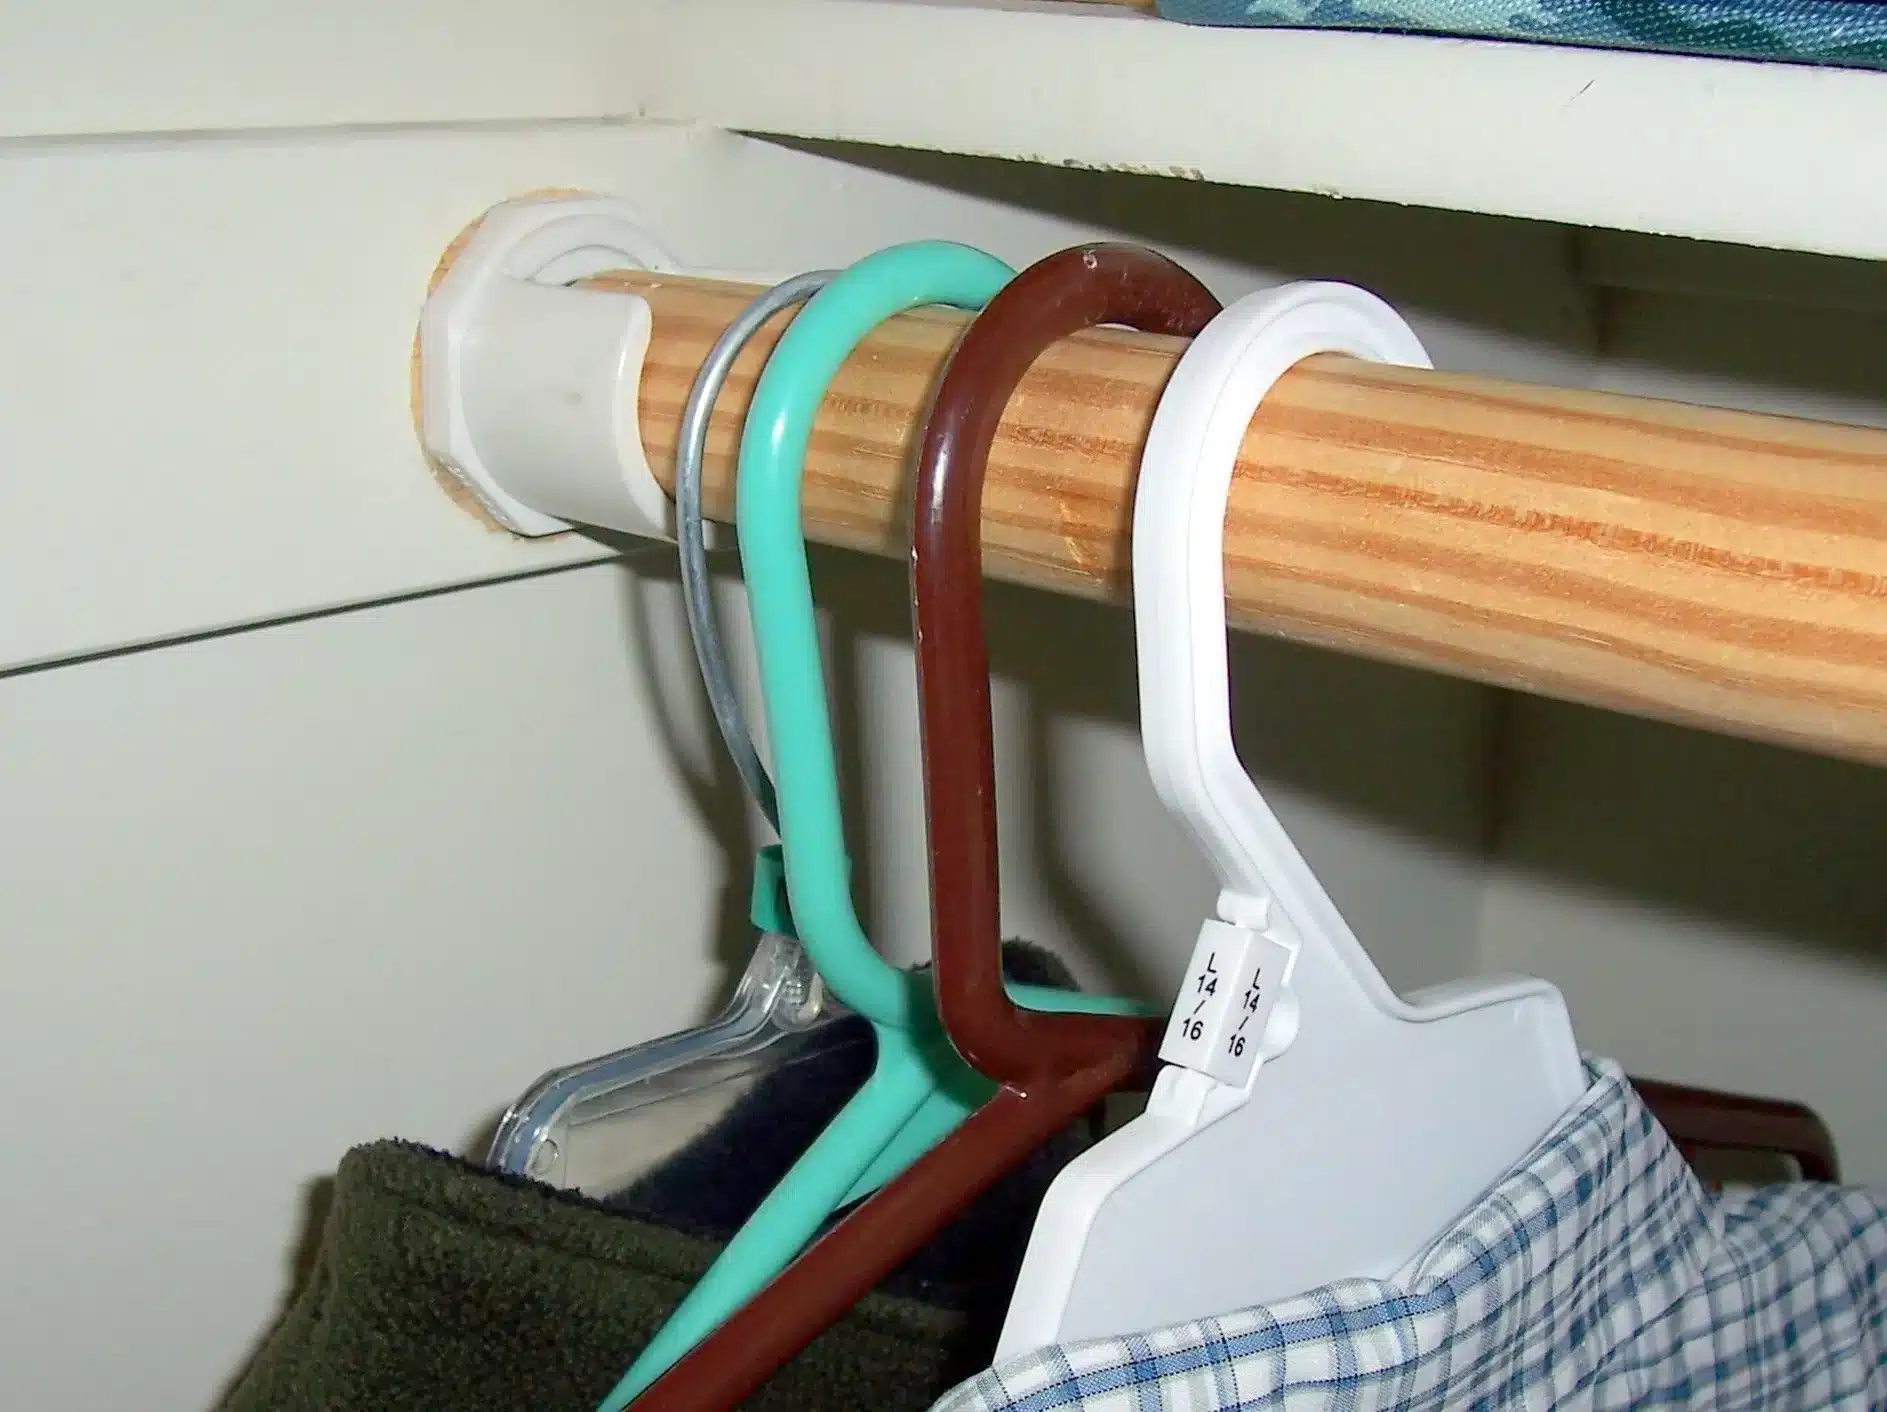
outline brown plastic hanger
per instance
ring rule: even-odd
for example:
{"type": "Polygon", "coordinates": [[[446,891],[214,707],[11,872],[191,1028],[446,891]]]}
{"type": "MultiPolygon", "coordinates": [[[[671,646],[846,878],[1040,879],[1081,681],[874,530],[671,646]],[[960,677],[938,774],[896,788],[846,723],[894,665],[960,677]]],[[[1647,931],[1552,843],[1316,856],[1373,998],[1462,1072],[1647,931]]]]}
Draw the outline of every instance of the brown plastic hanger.
{"type": "Polygon", "coordinates": [[[1631,1080],[1646,1105],[1693,1166],[1698,1151],[1734,1151],[1769,1153],[1793,1159],[1803,1180],[1832,1183],[1840,1181],[1838,1161],[1831,1133],[1819,1115],[1805,1105],[1635,1078],[1631,1080]]]}
{"type": "Polygon", "coordinates": [[[1121,1022],[1030,1011],[1013,1005],[1005,991],[995,939],[1000,935],[1000,892],[989,674],[981,601],[981,503],[989,455],[1008,399],[1038,355],[1063,336],[1104,323],[1187,336],[1197,333],[1221,306],[1193,276],[1156,252],[1130,245],[1098,244],[1067,249],[1034,265],[1003,290],[969,328],[951,359],[926,424],[918,466],[914,513],[912,569],[917,671],[930,855],[933,932],[939,950],[934,979],[940,1014],[952,1043],[972,1066],[998,1082],[1024,1084],[1045,1072],[1073,1073],[1093,1062],[1112,1045],[1121,1022]]]}
{"type": "Polygon", "coordinates": [[[913,556],[918,671],[930,852],[935,986],[947,1034],[969,1062],[1001,1085],[995,1096],[933,1150],[832,1227],[764,1290],[652,1385],[634,1405],[645,1412],[709,1412],[733,1408],[994,1183],[1062,1128],[1153,1063],[1162,1025],[1159,1019],[1028,1012],[1012,1005],[1002,983],[993,745],[981,599],[980,502],[988,455],[1007,400],[1037,355],[1062,337],[1104,323],[1190,337],[1219,311],[1217,299],[1179,265],[1149,250],[1121,244],[1093,244],[1062,251],[1033,265],[1005,286],[968,327],[948,362],[926,424],[918,470],[913,556]]]}

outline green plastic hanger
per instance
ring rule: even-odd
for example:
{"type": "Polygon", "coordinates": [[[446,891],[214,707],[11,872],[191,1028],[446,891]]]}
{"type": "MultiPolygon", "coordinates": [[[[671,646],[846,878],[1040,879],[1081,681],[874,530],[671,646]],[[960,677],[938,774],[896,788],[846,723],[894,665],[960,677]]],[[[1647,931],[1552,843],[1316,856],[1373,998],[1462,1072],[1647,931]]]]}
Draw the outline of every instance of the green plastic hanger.
{"type": "MultiPolygon", "coordinates": [[[[896,968],[874,950],[853,910],[835,757],[801,518],[801,479],[813,421],[825,391],[847,356],[881,321],[924,304],[980,309],[1015,273],[996,258],[964,245],[928,240],[884,249],[851,266],[804,306],[775,347],[749,405],[738,460],[736,519],[775,771],[788,893],[796,932],[833,994],[873,1025],[878,1050],[872,1075],[735,1236],[602,1404],[600,1412],[618,1412],[785,1268],[843,1202],[895,1176],[991,1096],[997,1086],[958,1057],[941,1028],[928,975],[896,968]]],[[[1145,1013],[1137,1002],[1016,984],[1009,991],[1017,1003],[1043,1012],[1145,1013]]]]}

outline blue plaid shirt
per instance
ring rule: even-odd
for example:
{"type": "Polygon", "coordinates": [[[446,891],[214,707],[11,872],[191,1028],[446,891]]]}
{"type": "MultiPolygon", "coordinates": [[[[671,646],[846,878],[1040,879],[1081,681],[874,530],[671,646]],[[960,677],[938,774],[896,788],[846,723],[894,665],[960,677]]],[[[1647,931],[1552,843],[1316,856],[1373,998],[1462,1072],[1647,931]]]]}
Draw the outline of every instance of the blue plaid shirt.
{"type": "Polygon", "coordinates": [[[1838,1409],[1871,1412],[1887,1407],[1887,1193],[1796,1183],[1719,1196],[1705,1190],[1617,1066],[1592,1060],[1593,1085],[1532,1154],[1397,1279],[1343,1281],[1288,1300],[1142,1334],[1051,1347],[1010,1361],[952,1390],[932,1412],[1216,1412],[1220,1409],[1281,1408],[1384,1412],[1441,1408],[1611,1409],[1838,1409]]]}

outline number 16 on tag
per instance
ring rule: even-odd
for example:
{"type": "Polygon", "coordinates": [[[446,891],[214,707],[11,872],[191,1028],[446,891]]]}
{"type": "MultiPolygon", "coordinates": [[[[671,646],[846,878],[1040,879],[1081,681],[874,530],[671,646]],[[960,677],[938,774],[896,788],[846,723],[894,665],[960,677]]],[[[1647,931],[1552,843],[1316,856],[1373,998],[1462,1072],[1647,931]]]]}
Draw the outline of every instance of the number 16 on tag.
{"type": "Polygon", "coordinates": [[[1159,1052],[1163,1061],[1198,1070],[1225,1084],[1243,1087],[1260,1055],[1266,1027],[1293,953],[1289,947],[1263,934],[1209,918],[1202,927],[1159,1052]]]}

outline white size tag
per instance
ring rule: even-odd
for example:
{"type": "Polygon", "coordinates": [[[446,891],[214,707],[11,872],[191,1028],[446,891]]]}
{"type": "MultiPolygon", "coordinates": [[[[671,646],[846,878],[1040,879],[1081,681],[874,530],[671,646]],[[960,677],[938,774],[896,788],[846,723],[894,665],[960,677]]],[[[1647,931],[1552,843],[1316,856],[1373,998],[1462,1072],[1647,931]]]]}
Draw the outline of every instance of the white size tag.
{"type": "Polygon", "coordinates": [[[1203,923],[1159,1053],[1163,1061],[1197,1070],[1222,1083],[1243,1087],[1260,1057],[1266,1028],[1293,954],[1291,948],[1267,935],[1210,918],[1203,923]]]}

